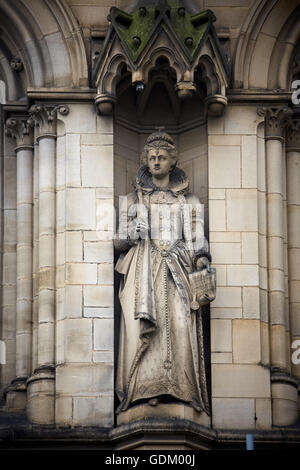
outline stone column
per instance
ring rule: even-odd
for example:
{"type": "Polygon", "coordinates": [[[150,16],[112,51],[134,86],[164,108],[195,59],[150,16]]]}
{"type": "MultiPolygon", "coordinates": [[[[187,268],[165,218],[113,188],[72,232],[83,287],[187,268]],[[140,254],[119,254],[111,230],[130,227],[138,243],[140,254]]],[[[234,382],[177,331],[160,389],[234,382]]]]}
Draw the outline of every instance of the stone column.
{"type": "Polygon", "coordinates": [[[33,105],[30,110],[33,121],[38,128],[39,157],[38,192],[39,201],[38,230],[39,259],[38,266],[39,284],[38,301],[39,305],[38,318],[37,366],[32,377],[28,381],[28,415],[32,422],[42,424],[54,424],[55,366],[55,237],[56,233],[55,214],[55,194],[56,186],[55,182],[56,154],[56,133],[57,111],[67,115],[68,109],[64,106],[57,106],[33,105]]]}
{"type": "MultiPolygon", "coordinates": [[[[300,246],[300,159],[300,115],[298,118],[290,119],[287,128],[286,154],[287,158],[287,192],[288,214],[288,251],[289,297],[291,332],[291,356],[293,352],[294,341],[300,340],[300,246]]],[[[292,358],[292,375],[298,380],[298,409],[300,409],[300,385],[300,365],[292,358]]]]}
{"type": "Polygon", "coordinates": [[[32,128],[28,125],[28,121],[23,119],[8,119],[6,123],[7,129],[11,136],[16,139],[17,169],[17,290],[16,313],[16,377],[7,395],[7,405],[9,409],[25,409],[26,405],[26,382],[31,372],[31,350],[32,330],[31,326],[32,318],[32,210],[33,198],[32,175],[33,137],[32,128]]]}
{"type": "Polygon", "coordinates": [[[266,163],[267,199],[267,238],[268,260],[268,292],[270,335],[270,354],[271,376],[272,410],[273,425],[289,425],[294,423],[297,417],[297,412],[295,398],[295,383],[289,375],[287,351],[287,319],[285,305],[284,243],[283,193],[284,171],[283,153],[284,131],[284,125],[290,112],[288,108],[270,107],[259,110],[259,114],[265,114],[266,163]],[[287,401],[287,397],[292,398],[287,401]]]}
{"type": "Polygon", "coordinates": [[[33,166],[33,316],[32,329],[33,327],[32,336],[32,368],[33,372],[37,368],[38,352],[38,324],[39,296],[39,287],[38,283],[39,279],[39,253],[38,249],[39,239],[39,154],[38,133],[39,127],[35,125],[34,153],[33,166]]]}
{"type": "Polygon", "coordinates": [[[16,185],[16,166],[15,141],[5,134],[3,144],[2,166],[1,170],[3,187],[2,202],[2,246],[3,250],[1,270],[2,290],[2,299],[1,312],[2,310],[1,327],[2,339],[5,343],[6,355],[6,363],[1,365],[1,386],[5,392],[6,387],[9,387],[11,383],[15,378],[16,362],[16,280],[17,276],[16,271],[17,220],[16,185]]]}

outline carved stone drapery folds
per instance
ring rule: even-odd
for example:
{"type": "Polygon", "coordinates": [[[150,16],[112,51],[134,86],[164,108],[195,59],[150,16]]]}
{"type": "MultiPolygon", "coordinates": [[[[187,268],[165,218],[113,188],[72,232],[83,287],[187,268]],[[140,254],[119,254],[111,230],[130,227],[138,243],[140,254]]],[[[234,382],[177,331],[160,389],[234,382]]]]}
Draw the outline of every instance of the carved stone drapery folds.
{"type": "Polygon", "coordinates": [[[136,90],[142,92],[147,85],[150,71],[154,68],[158,60],[162,57],[167,60],[171,69],[175,72],[176,78],[175,89],[180,99],[191,97],[196,92],[195,74],[196,70],[200,71],[201,79],[206,89],[206,103],[208,114],[213,115],[221,115],[227,103],[226,90],[228,83],[228,76],[227,63],[213,26],[215,18],[212,12],[208,10],[192,14],[183,6],[172,0],[164,0],[155,5],[146,5],[141,0],[135,10],[129,14],[115,7],[111,8],[109,17],[110,25],[103,47],[93,73],[94,80],[97,87],[97,94],[95,102],[101,114],[111,114],[117,99],[116,88],[125,67],[131,73],[132,83],[136,90]]]}

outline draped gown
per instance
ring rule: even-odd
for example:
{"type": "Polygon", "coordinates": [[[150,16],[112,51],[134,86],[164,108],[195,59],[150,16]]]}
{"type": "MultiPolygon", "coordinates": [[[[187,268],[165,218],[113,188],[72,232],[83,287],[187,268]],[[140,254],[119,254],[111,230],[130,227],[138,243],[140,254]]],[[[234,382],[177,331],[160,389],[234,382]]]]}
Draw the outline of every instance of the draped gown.
{"type": "Polygon", "coordinates": [[[117,247],[124,250],[117,263],[116,269],[122,276],[119,295],[122,312],[121,319],[116,390],[120,403],[118,412],[125,411],[130,405],[139,401],[162,396],[180,400],[193,406],[197,411],[209,413],[205,370],[201,310],[196,312],[190,309],[191,295],[188,274],[195,270],[195,262],[198,256],[209,256],[207,242],[203,233],[203,212],[198,198],[188,192],[188,180],[184,172],[176,168],[170,174],[170,183],[168,188],[162,189],[154,186],[148,169],[145,165],[138,172],[134,192],[127,196],[127,210],[120,214],[120,223],[127,223],[129,228],[134,226],[137,220],[132,209],[138,203],[143,203],[149,226],[148,236],[144,239],[115,242],[117,247]]]}

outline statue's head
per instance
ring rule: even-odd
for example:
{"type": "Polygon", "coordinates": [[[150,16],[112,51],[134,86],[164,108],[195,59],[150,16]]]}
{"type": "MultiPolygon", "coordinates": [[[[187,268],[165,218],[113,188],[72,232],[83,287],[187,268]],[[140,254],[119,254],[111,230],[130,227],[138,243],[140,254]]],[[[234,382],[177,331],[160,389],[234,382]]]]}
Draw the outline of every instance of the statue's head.
{"type": "Polygon", "coordinates": [[[142,157],[142,163],[148,166],[151,172],[150,163],[150,159],[151,155],[154,156],[160,153],[168,157],[169,162],[170,166],[170,171],[175,167],[177,163],[178,157],[177,151],[173,140],[171,136],[164,131],[163,128],[158,128],[158,130],[151,134],[147,139],[143,150],[142,157]]]}

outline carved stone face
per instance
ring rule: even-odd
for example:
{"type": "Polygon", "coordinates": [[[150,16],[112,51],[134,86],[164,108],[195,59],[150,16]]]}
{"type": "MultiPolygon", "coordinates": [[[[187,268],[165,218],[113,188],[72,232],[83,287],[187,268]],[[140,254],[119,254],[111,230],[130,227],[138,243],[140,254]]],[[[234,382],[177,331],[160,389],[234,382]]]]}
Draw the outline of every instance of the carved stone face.
{"type": "Polygon", "coordinates": [[[12,60],[11,58],[10,65],[11,67],[14,71],[19,72],[23,69],[23,65],[20,59],[18,58],[13,58],[12,60]]]}
{"type": "Polygon", "coordinates": [[[171,156],[167,150],[162,148],[154,148],[149,150],[148,155],[148,165],[150,173],[158,179],[163,178],[169,174],[172,168],[173,160],[171,156]]]}

